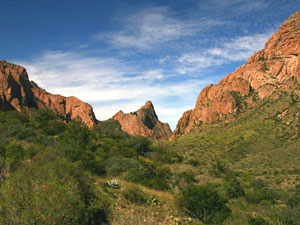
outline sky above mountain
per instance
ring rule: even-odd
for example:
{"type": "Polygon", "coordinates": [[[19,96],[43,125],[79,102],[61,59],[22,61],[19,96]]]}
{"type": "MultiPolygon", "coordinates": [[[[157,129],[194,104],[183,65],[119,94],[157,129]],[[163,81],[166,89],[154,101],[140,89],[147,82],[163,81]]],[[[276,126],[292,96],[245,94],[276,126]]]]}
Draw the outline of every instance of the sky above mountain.
{"type": "Polygon", "coordinates": [[[244,63],[256,51],[263,48],[266,41],[292,13],[300,10],[300,0],[154,0],[150,1],[138,0],[116,0],[112,1],[100,0],[63,0],[59,1],[51,0],[10,0],[1,2],[0,27],[1,33],[0,38],[1,58],[26,67],[30,78],[51,93],[77,97],[93,106],[97,119],[102,120],[110,118],[121,109],[125,112],[137,111],[148,99],[152,101],[160,120],[169,123],[173,130],[183,112],[193,107],[202,88],[211,83],[215,83],[244,63]]]}

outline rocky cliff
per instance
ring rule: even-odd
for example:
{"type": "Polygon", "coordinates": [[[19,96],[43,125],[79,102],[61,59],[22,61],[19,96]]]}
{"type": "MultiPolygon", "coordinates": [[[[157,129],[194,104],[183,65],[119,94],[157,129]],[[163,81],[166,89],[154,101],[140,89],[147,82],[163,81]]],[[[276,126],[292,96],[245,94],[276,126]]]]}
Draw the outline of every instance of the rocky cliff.
{"type": "Polygon", "coordinates": [[[36,107],[36,103],[34,100],[34,96],[31,90],[31,85],[26,71],[23,67],[8,63],[5,61],[0,61],[0,110],[10,110],[14,109],[19,111],[23,110],[27,111],[28,107],[36,107]]]}
{"type": "Polygon", "coordinates": [[[94,115],[92,107],[88,104],[83,102],[75,97],[66,97],[49,93],[37,86],[34,82],[30,82],[26,71],[23,67],[9,63],[5,61],[0,61],[0,110],[8,110],[27,111],[31,108],[47,108],[52,111],[66,122],[79,116],[85,124],[91,129],[97,122],[97,121],[94,115]]]}
{"type": "Polygon", "coordinates": [[[151,101],[147,101],[145,105],[135,112],[131,113],[123,113],[123,111],[120,111],[111,118],[118,121],[121,124],[122,130],[132,135],[148,137],[152,140],[165,140],[169,138],[171,134],[171,129],[167,123],[163,123],[159,121],[154,109],[153,105],[151,101]]]}
{"type": "Polygon", "coordinates": [[[279,90],[299,94],[300,66],[300,11],[295,13],[286,21],[282,24],[280,28],[266,43],[264,49],[259,51],[249,58],[246,64],[242,65],[234,72],[228,75],[215,85],[210,85],[204,88],[199,95],[194,109],[185,112],[177,124],[176,129],[172,134],[171,139],[175,139],[179,135],[186,133],[203,123],[212,123],[220,120],[228,122],[233,119],[232,115],[237,115],[241,110],[258,105],[261,101],[267,98],[278,98],[277,91],[279,90]]]}

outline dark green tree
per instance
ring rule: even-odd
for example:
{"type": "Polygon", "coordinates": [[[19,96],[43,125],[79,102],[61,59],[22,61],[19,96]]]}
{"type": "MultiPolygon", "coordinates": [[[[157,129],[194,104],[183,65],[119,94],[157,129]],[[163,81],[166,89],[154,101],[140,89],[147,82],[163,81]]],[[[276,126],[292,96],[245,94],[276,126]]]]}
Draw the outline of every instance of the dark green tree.
{"type": "Polygon", "coordinates": [[[231,214],[230,209],[226,206],[227,201],[223,198],[209,185],[203,186],[192,186],[187,188],[183,190],[181,196],[180,201],[181,206],[185,208],[191,216],[200,220],[208,224],[220,224],[231,214]]]}

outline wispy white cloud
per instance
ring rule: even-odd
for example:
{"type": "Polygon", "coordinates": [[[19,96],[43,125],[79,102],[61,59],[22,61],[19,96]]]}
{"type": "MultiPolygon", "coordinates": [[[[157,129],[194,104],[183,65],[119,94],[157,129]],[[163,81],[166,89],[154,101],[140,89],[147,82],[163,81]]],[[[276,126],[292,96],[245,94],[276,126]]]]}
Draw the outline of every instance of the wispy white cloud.
{"type": "Polygon", "coordinates": [[[194,101],[199,92],[210,81],[204,80],[187,79],[180,81],[168,81],[167,78],[173,76],[162,69],[145,69],[141,70],[133,67],[129,67],[125,62],[118,58],[91,57],[78,52],[48,51],[29,61],[25,62],[15,62],[26,67],[30,78],[36,82],[43,88],[52,93],[58,93],[65,96],[75,96],[82,100],[91,104],[95,109],[96,117],[101,120],[108,119],[121,109],[126,112],[134,111],[141,107],[148,99],[156,102],[157,113],[160,119],[171,124],[174,129],[177,119],[181,116],[183,111],[189,109],[194,105],[194,101]]]}
{"type": "Polygon", "coordinates": [[[135,111],[148,100],[152,100],[155,104],[159,118],[163,121],[169,122],[173,128],[183,112],[188,109],[193,108],[196,98],[202,88],[210,82],[207,78],[201,78],[192,74],[199,75],[205,69],[235,61],[245,60],[255,51],[263,47],[264,42],[270,36],[269,32],[265,34],[259,34],[240,37],[221,42],[218,46],[213,47],[197,52],[184,53],[180,57],[170,56],[166,56],[158,62],[158,68],[142,68],[131,66],[123,59],[116,56],[112,57],[91,56],[85,51],[47,51],[29,61],[23,62],[17,62],[27,68],[30,78],[37,82],[40,86],[52,93],[58,93],[67,96],[73,95],[94,106],[97,118],[101,120],[108,119],[121,109],[126,112],[135,111]],[[164,69],[164,63],[174,67],[173,69],[164,69]],[[177,79],[185,75],[184,79],[177,79]]]}
{"type": "Polygon", "coordinates": [[[134,79],[141,80],[162,80],[167,78],[168,76],[163,69],[152,69],[154,70],[149,70],[145,71],[139,76],[134,77],[134,79]]]}
{"type": "Polygon", "coordinates": [[[124,74],[124,72],[130,73],[130,69],[123,64],[117,59],[113,58],[97,57],[85,56],[76,52],[58,51],[46,51],[29,62],[22,62],[30,72],[32,75],[31,77],[35,80],[42,86],[54,87],[59,88],[64,87],[70,87],[74,88],[86,85],[93,87],[97,83],[102,82],[100,83],[116,82],[120,80],[124,74]]]}
{"type": "Polygon", "coordinates": [[[115,47],[128,48],[134,48],[147,50],[164,43],[186,37],[190,37],[200,32],[204,32],[208,28],[224,23],[213,19],[203,18],[181,19],[175,18],[167,7],[157,7],[153,8],[148,8],[126,18],[121,26],[120,30],[112,32],[101,33],[94,35],[94,39],[107,41],[115,47]]]}
{"type": "Polygon", "coordinates": [[[200,53],[196,53],[192,52],[193,53],[186,53],[182,55],[178,58],[178,63],[179,63],[176,68],[176,72],[180,74],[192,74],[196,72],[199,74],[203,71],[203,69],[218,65],[221,65],[225,63],[225,60],[221,58],[218,58],[208,54],[205,52],[200,53]]]}
{"type": "Polygon", "coordinates": [[[256,10],[261,10],[266,8],[269,4],[270,3],[264,0],[210,0],[209,3],[209,4],[214,6],[215,8],[219,8],[227,11],[231,13],[242,14],[248,13],[253,11],[256,10]]]}
{"type": "MultiPolygon", "coordinates": [[[[167,7],[155,7],[142,10],[130,15],[126,18],[122,17],[118,29],[99,33],[93,36],[95,40],[109,42],[109,47],[100,50],[99,46],[94,48],[99,42],[90,41],[67,51],[49,51],[43,52],[35,58],[21,62],[15,62],[27,68],[30,78],[35,81],[43,88],[52,93],[57,93],[67,96],[73,95],[92,105],[98,119],[103,120],[110,118],[121,109],[126,112],[131,112],[136,110],[148,100],[152,100],[160,120],[170,123],[173,129],[184,111],[193,108],[197,97],[202,88],[211,82],[208,73],[205,78],[201,73],[211,70],[215,72],[219,66],[233,62],[245,60],[255,52],[263,47],[271,32],[249,35],[237,36],[235,31],[226,36],[221,31],[209,29],[228,22],[201,17],[198,12],[182,17],[175,14],[167,7]],[[136,51],[139,50],[162,50],[163,56],[154,51],[136,51]],[[106,51],[106,56],[99,56],[101,50],[106,51]]],[[[223,1],[219,0],[211,0],[220,6],[227,8],[238,6],[240,11],[254,9],[263,6],[264,0],[245,1],[249,4],[244,4],[242,0],[223,1]],[[246,5],[249,9],[243,9],[246,5]]]]}
{"type": "Polygon", "coordinates": [[[207,52],[208,54],[229,60],[230,61],[236,61],[245,60],[249,58],[252,54],[259,50],[263,48],[266,42],[270,37],[274,31],[270,31],[263,34],[257,34],[238,37],[228,42],[223,43],[222,46],[208,49],[207,52]]]}
{"type": "Polygon", "coordinates": [[[263,48],[266,41],[271,35],[274,32],[272,31],[261,34],[257,34],[238,37],[231,40],[223,41],[223,43],[220,39],[220,45],[206,49],[201,52],[195,52],[185,53],[180,56],[177,61],[178,61],[177,72],[181,74],[186,74],[198,72],[199,74],[203,69],[211,67],[230,63],[234,61],[245,61],[253,54],[257,51],[263,48]]]}

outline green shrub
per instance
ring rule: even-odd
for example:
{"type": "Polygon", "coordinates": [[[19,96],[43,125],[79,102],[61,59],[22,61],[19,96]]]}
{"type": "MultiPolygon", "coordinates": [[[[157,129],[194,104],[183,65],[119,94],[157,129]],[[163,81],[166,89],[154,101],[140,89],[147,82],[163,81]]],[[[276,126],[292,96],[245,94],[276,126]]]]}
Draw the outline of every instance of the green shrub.
{"type": "Polygon", "coordinates": [[[274,203],[277,196],[275,192],[269,189],[265,188],[260,188],[262,189],[253,189],[247,192],[245,198],[247,201],[248,202],[254,204],[258,204],[262,202],[262,201],[266,201],[272,203],[274,203]]]}
{"type": "Polygon", "coordinates": [[[182,158],[177,152],[173,151],[165,150],[167,151],[164,151],[161,155],[160,154],[158,159],[163,162],[171,164],[174,163],[178,163],[182,162],[182,158]]]}
{"type": "Polygon", "coordinates": [[[128,136],[128,134],[123,131],[122,132],[121,126],[118,121],[111,119],[105,121],[101,121],[100,126],[96,128],[95,128],[94,132],[95,132],[99,135],[103,137],[107,137],[120,138],[128,136]]]}
{"type": "Polygon", "coordinates": [[[187,164],[191,165],[195,167],[200,165],[200,164],[199,160],[191,159],[187,161],[187,164]]]}
{"type": "Polygon", "coordinates": [[[237,105],[237,113],[238,113],[243,109],[242,104],[242,98],[239,92],[235,91],[231,90],[233,91],[230,91],[230,93],[234,99],[237,105]]]}
{"type": "Polygon", "coordinates": [[[191,216],[200,220],[206,223],[217,224],[221,224],[230,214],[230,209],[226,205],[227,201],[218,194],[209,184],[205,186],[195,186],[189,187],[182,191],[180,201],[181,206],[185,208],[191,216]]]}
{"type": "Polygon", "coordinates": [[[117,157],[112,157],[105,161],[105,168],[108,176],[122,176],[123,172],[127,172],[130,170],[140,170],[142,167],[138,161],[139,160],[128,158],[127,158],[120,156],[115,156],[117,157]]]}
{"type": "Polygon", "coordinates": [[[122,156],[130,158],[133,157],[137,157],[138,155],[138,154],[135,149],[130,147],[124,146],[119,146],[118,143],[114,143],[116,144],[110,148],[109,153],[112,156],[122,156]]]}
{"type": "Polygon", "coordinates": [[[224,174],[228,173],[228,170],[221,161],[217,160],[217,162],[212,164],[212,166],[209,171],[210,175],[214,177],[219,178],[224,174]]]}
{"type": "Polygon", "coordinates": [[[140,136],[129,136],[129,137],[121,139],[120,141],[120,145],[123,146],[131,148],[133,148],[138,155],[145,155],[146,152],[150,151],[150,149],[151,141],[148,139],[144,137],[140,136]]]}
{"type": "Polygon", "coordinates": [[[56,117],[53,112],[45,108],[43,109],[36,110],[34,114],[32,115],[30,123],[35,127],[37,128],[41,128],[45,127],[50,120],[56,119],[56,117]]]}
{"type": "Polygon", "coordinates": [[[251,180],[250,185],[252,188],[256,189],[267,188],[267,185],[263,180],[259,179],[253,179],[255,180],[251,180]]]}
{"type": "Polygon", "coordinates": [[[183,172],[182,172],[178,174],[179,178],[185,179],[184,180],[185,182],[189,184],[194,183],[198,180],[195,179],[195,177],[192,173],[185,171],[183,172]]]}
{"type": "Polygon", "coordinates": [[[292,208],[296,208],[300,207],[300,192],[299,190],[293,194],[288,200],[287,202],[289,207],[292,208]]]}
{"type": "Polygon", "coordinates": [[[132,182],[136,183],[141,184],[150,188],[156,189],[159,190],[168,190],[169,188],[168,178],[170,177],[171,173],[169,169],[155,164],[142,161],[140,161],[140,165],[139,167],[131,168],[126,175],[126,179],[132,182]]]}
{"type": "Polygon", "coordinates": [[[74,164],[69,162],[65,159],[58,156],[57,153],[47,153],[36,157],[30,162],[24,163],[22,169],[18,170],[6,179],[1,188],[0,209],[0,223],[3,224],[92,224],[96,214],[101,212],[102,209],[90,205],[94,200],[93,193],[88,184],[90,182],[84,174],[78,164],[74,164]]]}
{"type": "Polygon", "coordinates": [[[259,71],[264,72],[271,70],[267,67],[267,65],[265,61],[263,65],[259,70],[259,71]]]}
{"type": "Polygon", "coordinates": [[[8,144],[5,149],[5,155],[6,161],[10,164],[15,164],[19,162],[24,159],[24,150],[21,144],[22,143],[16,142],[12,142],[8,144]]]}
{"type": "Polygon", "coordinates": [[[281,225],[296,225],[292,218],[291,218],[287,216],[282,215],[278,217],[256,216],[254,217],[252,217],[248,219],[248,221],[249,225],[274,225],[272,224],[281,225]]]}
{"type": "Polygon", "coordinates": [[[140,205],[141,204],[145,204],[147,201],[146,197],[145,199],[146,194],[139,188],[138,187],[130,186],[131,187],[127,187],[123,192],[122,190],[122,194],[124,197],[126,199],[132,203],[140,205]]]}
{"type": "Polygon", "coordinates": [[[249,225],[271,225],[262,217],[257,217],[253,218],[254,217],[248,219],[248,221],[249,225]]]}
{"type": "Polygon", "coordinates": [[[47,135],[53,136],[61,133],[66,129],[66,125],[63,122],[56,119],[55,120],[51,120],[46,123],[42,129],[43,133],[47,135]]]}
{"type": "Polygon", "coordinates": [[[226,195],[228,198],[237,198],[245,196],[245,192],[239,181],[236,179],[231,179],[230,181],[225,183],[225,187],[226,195]]]}
{"type": "Polygon", "coordinates": [[[36,135],[33,129],[25,126],[23,125],[18,124],[10,126],[9,126],[7,130],[6,129],[7,137],[14,137],[18,139],[19,140],[28,140],[28,139],[36,136],[36,135]]]}
{"type": "Polygon", "coordinates": [[[44,146],[43,146],[39,144],[34,143],[30,143],[29,145],[28,143],[24,149],[24,157],[28,159],[32,159],[37,153],[38,155],[38,153],[43,151],[44,146]]]}
{"type": "Polygon", "coordinates": [[[65,130],[63,134],[59,136],[59,146],[60,150],[64,152],[67,157],[73,161],[77,161],[82,159],[85,153],[85,151],[91,147],[91,134],[88,128],[80,120],[72,120],[68,125],[65,130]]]}
{"type": "Polygon", "coordinates": [[[150,150],[146,156],[149,158],[151,158],[154,160],[161,162],[167,163],[169,164],[178,163],[182,162],[182,156],[181,156],[175,151],[170,150],[168,149],[164,146],[159,143],[153,143],[150,150]]]}

